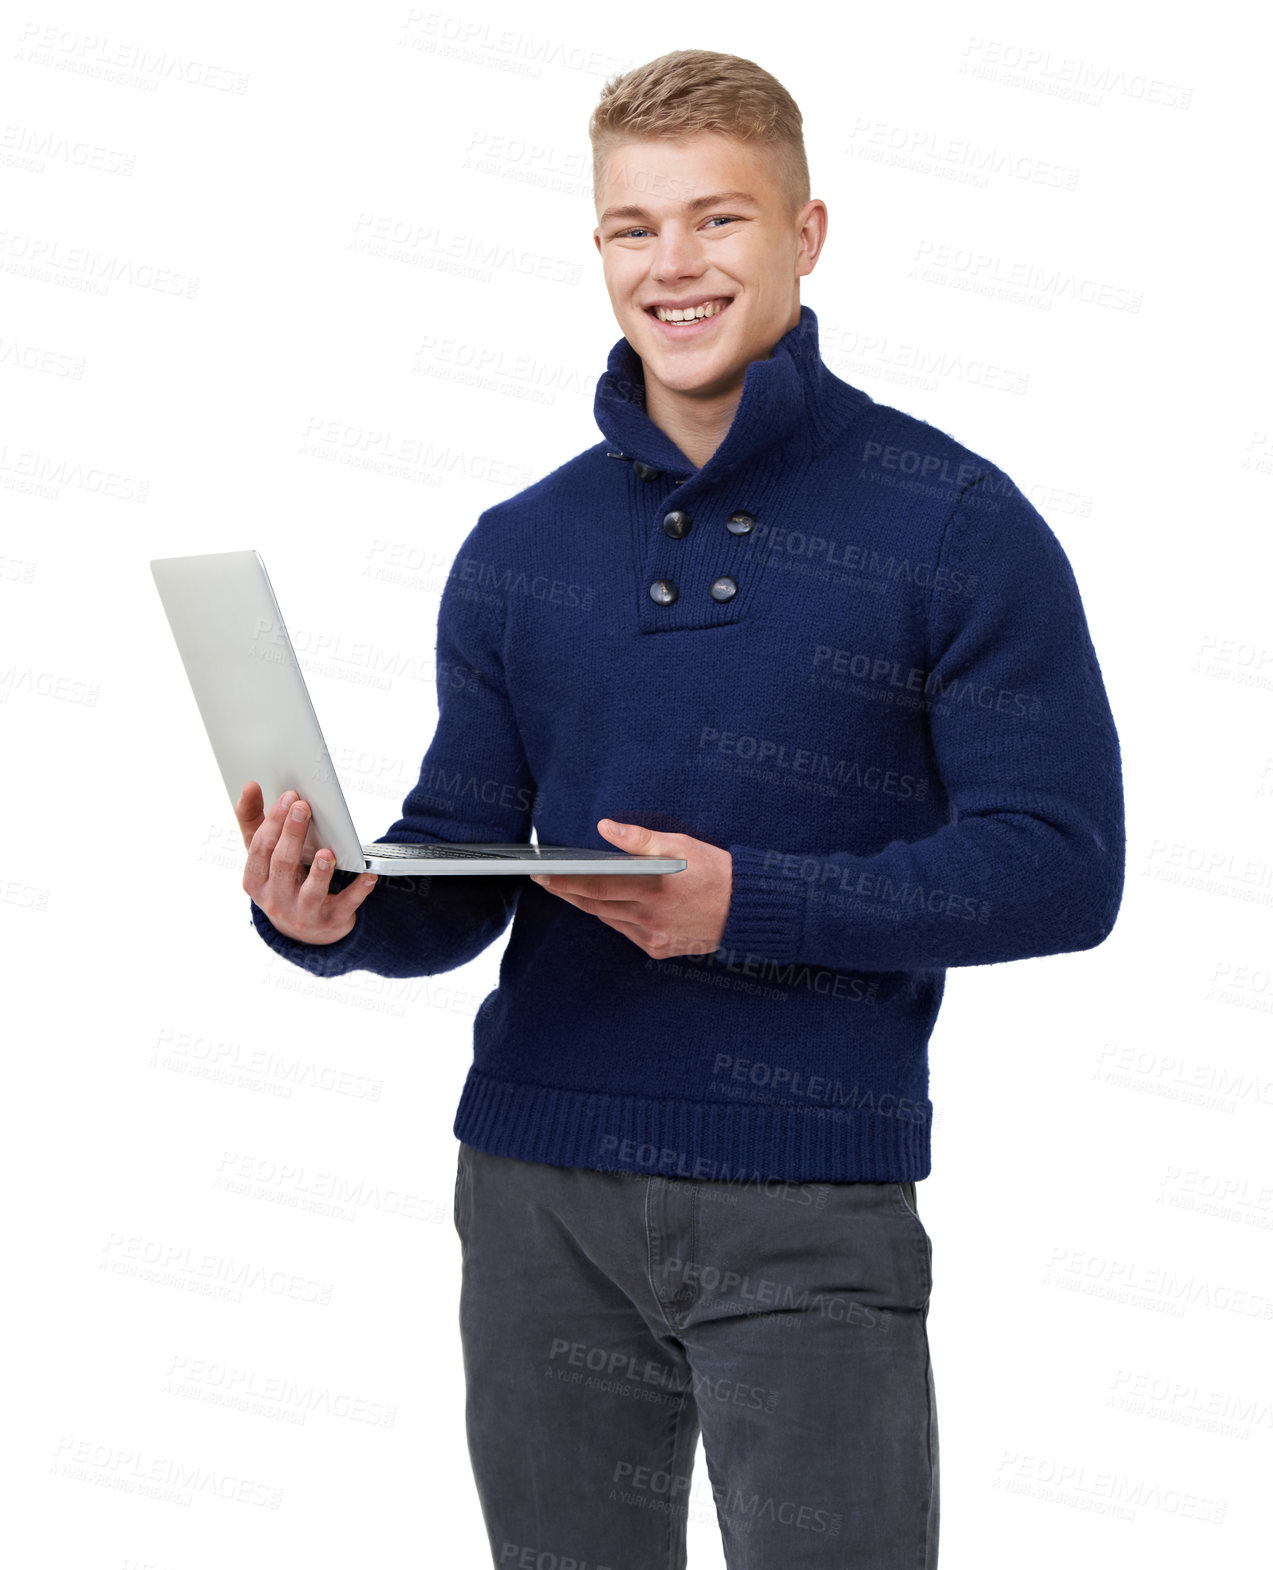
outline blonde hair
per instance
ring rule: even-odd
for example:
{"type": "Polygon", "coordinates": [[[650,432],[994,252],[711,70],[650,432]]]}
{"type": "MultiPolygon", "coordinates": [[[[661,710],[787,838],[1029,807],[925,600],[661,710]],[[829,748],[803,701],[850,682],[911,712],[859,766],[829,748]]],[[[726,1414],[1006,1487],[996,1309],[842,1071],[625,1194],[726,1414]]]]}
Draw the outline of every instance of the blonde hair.
{"type": "Polygon", "coordinates": [[[779,182],[789,198],[793,215],[810,197],[810,181],[804,145],[801,112],[789,93],[775,77],[747,58],[705,50],[680,50],[666,54],[607,81],[589,122],[595,193],[598,189],[605,158],[616,145],[630,138],[666,137],[680,139],[704,132],[722,133],[745,141],[758,141],[776,152],[779,182]]]}

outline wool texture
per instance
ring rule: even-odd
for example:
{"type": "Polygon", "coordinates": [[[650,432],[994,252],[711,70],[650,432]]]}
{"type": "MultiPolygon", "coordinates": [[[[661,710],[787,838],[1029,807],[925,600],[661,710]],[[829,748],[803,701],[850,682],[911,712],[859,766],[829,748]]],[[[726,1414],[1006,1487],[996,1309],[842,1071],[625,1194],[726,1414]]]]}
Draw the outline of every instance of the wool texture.
{"type": "Polygon", "coordinates": [[[654,960],[625,935],[523,876],[381,877],[346,936],[330,946],[292,942],[251,902],[251,922],[273,951],[314,975],[432,976],[461,966],[510,929],[495,988],[474,1017],[474,1055],[454,1122],[455,1136],[488,1152],[556,1165],[716,1180],[917,1181],[932,1168],[928,1049],[948,970],[1093,948],[1112,931],[1123,892],[1125,832],[1119,741],[1073,571],[1051,527],[1002,469],[932,425],[874,399],[832,373],[820,356],[816,315],[808,306],[766,359],[751,362],[727,436],[699,469],[647,415],[642,362],[624,338],[614,345],[594,399],[601,441],[478,517],[450,569],[437,615],[437,729],[387,841],[530,842],[616,849],[595,827],[601,817],[694,837],[730,851],[733,882],[725,929],[715,952],[654,960]]]}

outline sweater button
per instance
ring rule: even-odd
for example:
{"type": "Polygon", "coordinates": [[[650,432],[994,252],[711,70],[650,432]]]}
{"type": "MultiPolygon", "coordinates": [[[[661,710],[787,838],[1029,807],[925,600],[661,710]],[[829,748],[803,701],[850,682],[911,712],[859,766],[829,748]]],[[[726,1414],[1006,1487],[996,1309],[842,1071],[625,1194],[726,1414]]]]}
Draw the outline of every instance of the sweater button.
{"type": "Polygon", "coordinates": [[[692,521],[691,516],[686,512],[675,510],[665,515],[662,524],[665,533],[670,537],[676,539],[683,538],[689,531],[692,521]]]}
{"type": "Polygon", "coordinates": [[[678,595],[677,585],[672,580],[661,579],[651,583],[649,590],[650,597],[657,603],[663,605],[670,605],[675,601],[678,595]]]}
{"type": "Polygon", "coordinates": [[[640,460],[635,460],[634,465],[634,471],[639,478],[644,481],[652,481],[658,478],[661,472],[658,468],[652,466],[640,460]]]}
{"type": "Polygon", "coordinates": [[[732,534],[739,535],[750,533],[755,523],[754,516],[746,511],[739,510],[732,513],[726,521],[726,527],[732,534]]]}
{"type": "Polygon", "coordinates": [[[732,577],[722,576],[714,580],[710,587],[710,592],[713,599],[719,602],[727,601],[733,597],[737,590],[737,583],[732,577]]]}

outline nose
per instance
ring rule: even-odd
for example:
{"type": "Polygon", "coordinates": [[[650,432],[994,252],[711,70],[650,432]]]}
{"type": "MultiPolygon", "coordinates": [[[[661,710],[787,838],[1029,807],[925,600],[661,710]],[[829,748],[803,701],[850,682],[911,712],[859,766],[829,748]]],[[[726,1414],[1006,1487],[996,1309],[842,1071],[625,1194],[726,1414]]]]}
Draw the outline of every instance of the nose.
{"type": "Polygon", "coordinates": [[[660,233],[651,269],[652,278],[662,283],[699,276],[703,270],[701,244],[695,236],[682,225],[668,224],[660,233]]]}

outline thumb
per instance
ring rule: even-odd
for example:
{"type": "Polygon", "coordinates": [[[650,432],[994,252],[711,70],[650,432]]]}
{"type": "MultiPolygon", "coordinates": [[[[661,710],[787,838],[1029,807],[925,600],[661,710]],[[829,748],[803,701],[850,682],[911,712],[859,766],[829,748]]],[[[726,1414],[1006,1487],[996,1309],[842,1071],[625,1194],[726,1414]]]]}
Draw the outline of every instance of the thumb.
{"type": "Polygon", "coordinates": [[[597,823],[598,831],[616,847],[633,854],[660,854],[659,836],[653,831],[642,826],[604,818],[597,823]]]}

